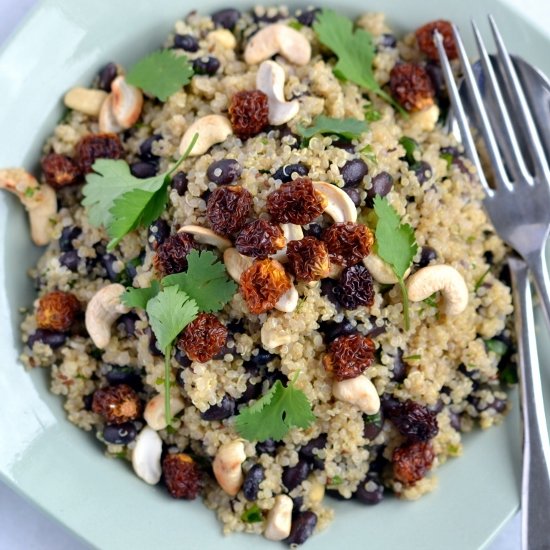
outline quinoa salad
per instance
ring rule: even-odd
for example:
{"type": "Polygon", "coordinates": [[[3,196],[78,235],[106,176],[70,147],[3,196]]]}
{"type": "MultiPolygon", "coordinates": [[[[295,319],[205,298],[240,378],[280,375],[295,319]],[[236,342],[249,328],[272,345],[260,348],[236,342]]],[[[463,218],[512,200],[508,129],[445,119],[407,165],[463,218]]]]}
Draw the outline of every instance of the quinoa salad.
{"type": "MultiPolygon", "coordinates": [[[[45,251],[32,272],[38,295],[22,321],[23,365],[51,370],[51,392],[63,396],[68,420],[102,442],[107,457],[124,460],[142,482],[165,487],[167,498],[201,501],[219,517],[224,533],[248,532],[295,547],[331,524],[333,499],[352,500],[369,508],[392,496],[413,501],[436,488],[438,467],[463,453],[463,433],[501,423],[509,408],[506,387],[515,383],[513,312],[505,245],[497,236],[482,207],[483,190],[460,144],[443,128],[449,104],[432,35],[438,29],[450,60],[457,57],[449,21],[438,19],[397,38],[381,13],[367,13],[353,20],[333,10],[259,7],[244,13],[230,7],[209,15],[192,12],[177,22],[161,49],[124,68],[114,60],[99,69],[93,81],[66,91],[66,113],[44,145],[39,175],[18,168],[0,169],[0,187],[16,194],[28,212],[32,240],[45,251]]],[[[175,502],[185,517],[185,507],[200,504],[175,502]]]]}

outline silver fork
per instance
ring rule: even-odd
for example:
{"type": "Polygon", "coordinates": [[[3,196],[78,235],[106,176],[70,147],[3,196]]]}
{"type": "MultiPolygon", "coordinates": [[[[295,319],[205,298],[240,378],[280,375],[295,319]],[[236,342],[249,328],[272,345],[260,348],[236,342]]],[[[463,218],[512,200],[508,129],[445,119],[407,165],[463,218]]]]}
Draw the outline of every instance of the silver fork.
{"type": "MultiPolygon", "coordinates": [[[[550,172],[536,128],[512,62],[492,17],[490,23],[497,46],[497,66],[504,85],[502,90],[477,26],[472,23],[486,82],[490,88],[493,98],[488,112],[469,62],[458,29],[454,26],[454,34],[470,100],[489,155],[495,176],[496,189],[490,188],[484,175],[464,107],[439,33],[434,34],[451,102],[466,152],[474,164],[485,193],[484,205],[498,234],[523,257],[533,276],[550,328],[550,300],[548,294],[550,286],[544,255],[544,248],[550,228],[550,172]],[[522,155],[520,141],[525,142],[529,150],[527,159],[522,155]],[[516,131],[519,127],[521,131],[519,137],[516,131]]],[[[530,301],[525,262],[512,259],[509,263],[513,277],[519,317],[518,324],[520,375],[524,432],[522,486],[522,547],[526,550],[550,550],[550,449],[544,412],[542,391],[537,359],[532,314],[527,308],[530,301]]]]}

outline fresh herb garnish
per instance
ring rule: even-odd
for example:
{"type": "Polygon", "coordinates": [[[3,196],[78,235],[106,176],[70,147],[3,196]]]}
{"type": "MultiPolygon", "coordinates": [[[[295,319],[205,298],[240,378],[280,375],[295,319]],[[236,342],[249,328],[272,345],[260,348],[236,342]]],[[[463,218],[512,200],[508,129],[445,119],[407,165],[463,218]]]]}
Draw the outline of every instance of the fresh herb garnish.
{"type": "Polygon", "coordinates": [[[108,245],[108,250],[112,250],[126,234],[141,226],[148,225],[163,213],[168,197],[168,187],[170,183],[172,174],[189,155],[198,138],[196,133],[187,150],[170,171],[150,178],[140,179],[133,176],[127,163],[121,160],[99,159],[93,164],[93,172],[86,176],[86,184],[83,188],[84,199],[81,203],[87,207],[90,223],[95,226],[104,226],[111,239],[108,245]]]}
{"type": "Polygon", "coordinates": [[[517,368],[515,364],[508,362],[503,368],[499,370],[499,378],[501,382],[511,385],[518,384],[518,377],[517,368]]]}
{"type": "Polygon", "coordinates": [[[246,523],[257,523],[263,521],[263,515],[261,510],[256,503],[252,505],[252,506],[248,508],[243,512],[241,516],[241,520],[246,523]]]}
{"type": "Polygon", "coordinates": [[[142,288],[128,288],[121,298],[122,303],[128,307],[146,309],[147,303],[159,293],[161,289],[160,282],[153,280],[150,287],[142,288]]]}
{"type": "Polygon", "coordinates": [[[359,152],[368,160],[373,164],[376,165],[377,163],[377,157],[373,150],[372,145],[368,144],[366,146],[362,148],[359,152]]]}
{"type": "Polygon", "coordinates": [[[508,350],[508,345],[502,341],[497,339],[487,339],[489,340],[484,340],[487,351],[491,351],[500,356],[505,355],[508,350]]]}
{"type": "Polygon", "coordinates": [[[486,277],[490,272],[492,268],[490,266],[481,276],[476,282],[474,288],[474,292],[477,292],[484,282],[484,281],[486,278],[486,277]]]}
{"type": "Polygon", "coordinates": [[[235,421],[235,428],[241,436],[250,441],[264,441],[271,438],[277,441],[283,439],[290,429],[294,427],[305,428],[309,427],[315,420],[311,405],[303,391],[293,387],[299,374],[298,372],[285,388],[278,379],[270,390],[254,404],[241,410],[235,421]]]}
{"type": "Polygon", "coordinates": [[[450,153],[446,152],[440,154],[440,158],[441,158],[446,161],[447,165],[447,169],[449,169],[452,165],[454,160],[454,156],[450,153]]]}
{"type": "Polygon", "coordinates": [[[401,144],[405,150],[405,156],[404,158],[407,162],[409,166],[415,165],[417,161],[414,155],[415,151],[418,149],[419,145],[417,141],[407,136],[404,136],[399,139],[399,144],[401,144]]]}
{"type": "Polygon", "coordinates": [[[141,89],[145,92],[156,97],[163,102],[167,100],[169,96],[179,91],[185,85],[189,83],[193,73],[193,67],[185,55],[177,56],[172,50],[164,49],[151,54],[137,62],[129,71],[126,77],[128,83],[141,89]]]}
{"type": "Polygon", "coordinates": [[[294,29],[298,31],[302,29],[304,25],[297,20],[292,20],[287,23],[287,24],[289,27],[294,29]]]}
{"type": "Polygon", "coordinates": [[[421,355],[411,355],[401,358],[405,361],[417,361],[421,359],[421,355]]]}
{"type": "Polygon", "coordinates": [[[373,64],[376,50],[373,39],[370,33],[363,29],[354,29],[352,20],[332,10],[324,9],[317,15],[313,28],[321,43],[333,51],[339,59],[333,71],[338,78],[351,81],[373,92],[395,107],[405,116],[406,112],[393,98],[382,89],[374,77],[373,64]]]}
{"type": "Polygon", "coordinates": [[[328,486],[331,487],[335,487],[341,485],[343,482],[343,480],[341,476],[336,475],[329,479],[328,486]]]}
{"type": "Polygon", "coordinates": [[[433,293],[433,294],[423,300],[423,302],[432,307],[437,308],[438,306],[436,298],[437,293],[433,293]]]}
{"type": "Polygon", "coordinates": [[[317,134],[328,134],[337,135],[345,139],[350,140],[361,137],[359,136],[368,130],[367,122],[352,118],[341,119],[328,117],[323,115],[320,115],[312,121],[312,125],[307,128],[299,124],[296,131],[307,141],[317,134]]]}
{"type": "Polygon", "coordinates": [[[363,107],[365,118],[366,122],[375,122],[381,120],[382,116],[381,112],[375,108],[373,104],[370,102],[366,104],[365,103],[364,109],[363,107]]]}
{"type": "Polygon", "coordinates": [[[386,199],[377,195],[374,200],[374,209],[378,219],[375,233],[377,246],[377,253],[391,268],[397,278],[402,293],[405,330],[409,330],[410,323],[409,316],[409,304],[407,291],[404,281],[404,276],[418,250],[413,228],[408,224],[403,224],[398,214],[386,199]]]}

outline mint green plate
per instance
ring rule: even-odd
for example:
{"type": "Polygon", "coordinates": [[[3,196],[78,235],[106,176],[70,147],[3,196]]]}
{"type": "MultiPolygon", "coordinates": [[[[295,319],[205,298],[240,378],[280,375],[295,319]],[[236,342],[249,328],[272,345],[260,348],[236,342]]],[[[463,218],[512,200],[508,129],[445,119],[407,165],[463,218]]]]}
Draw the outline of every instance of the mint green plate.
{"type": "MultiPolygon", "coordinates": [[[[65,418],[61,399],[48,393],[47,371],[26,372],[18,361],[20,306],[30,306],[34,297],[32,282],[24,275],[40,253],[30,243],[25,212],[13,197],[0,193],[0,334],[0,472],[3,479],[89,543],[102,549],[141,548],[238,549],[279,547],[259,537],[236,535],[224,538],[214,515],[198,502],[190,503],[169,499],[163,491],[140,482],[125,462],[106,459],[93,437],[70,424],[65,418]]],[[[117,0],[112,2],[87,0],[46,0],[37,7],[0,55],[0,167],[19,166],[35,169],[42,142],[51,131],[62,112],[61,96],[75,84],[87,85],[100,66],[111,59],[127,65],[160,44],[176,19],[195,7],[205,12],[224,6],[216,1],[204,0],[194,5],[177,0],[117,0]]],[[[502,426],[466,437],[464,457],[450,461],[439,470],[439,488],[414,504],[389,498],[376,508],[335,501],[336,519],[329,529],[314,538],[308,545],[318,549],[346,548],[444,550],[470,550],[484,547],[519,506],[521,439],[515,393],[513,412],[502,426]]],[[[522,16],[497,0],[443,3],[439,1],[375,0],[368,2],[338,1],[316,3],[335,6],[351,15],[368,10],[385,11],[397,32],[414,29],[424,22],[441,17],[454,20],[466,30],[469,18],[475,16],[486,31],[484,15],[493,12],[511,49],[550,74],[549,38],[525,21],[522,16]]],[[[538,326],[545,387],[550,388],[550,347],[540,319],[538,326]]],[[[245,2],[232,2],[231,7],[248,6],[245,2]]]]}

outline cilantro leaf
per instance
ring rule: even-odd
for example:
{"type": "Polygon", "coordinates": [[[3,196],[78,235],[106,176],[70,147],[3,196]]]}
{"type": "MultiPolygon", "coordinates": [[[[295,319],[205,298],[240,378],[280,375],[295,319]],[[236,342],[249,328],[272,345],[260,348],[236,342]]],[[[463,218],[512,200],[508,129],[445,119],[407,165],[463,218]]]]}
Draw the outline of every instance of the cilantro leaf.
{"type": "Polygon", "coordinates": [[[261,509],[256,505],[258,504],[253,504],[252,506],[244,510],[241,516],[241,520],[246,523],[255,523],[263,521],[263,515],[261,509]]]}
{"type": "Polygon", "coordinates": [[[179,334],[189,323],[195,319],[198,313],[198,307],[194,300],[176,286],[170,286],[162,290],[153,298],[148,301],[146,309],[150,321],[151,327],[156,337],[160,349],[164,351],[168,348],[179,334]]]}
{"type": "Polygon", "coordinates": [[[368,130],[367,122],[352,118],[341,119],[326,117],[328,116],[320,115],[312,121],[312,126],[306,128],[298,124],[297,131],[303,138],[307,140],[318,134],[335,134],[349,140],[360,137],[360,135],[368,130]]]}
{"type": "Polygon", "coordinates": [[[390,265],[399,282],[403,297],[403,305],[405,321],[405,330],[409,329],[408,297],[403,277],[410,265],[418,249],[413,228],[408,224],[403,224],[398,214],[385,198],[376,195],[374,202],[374,210],[378,218],[375,232],[378,256],[390,265]]]}
{"type": "Polygon", "coordinates": [[[200,311],[210,312],[219,311],[231,300],[237,289],[237,285],[229,278],[223,263],[219,262],[215,254],[209,250],[201,252],[194,250],[187,255],[188,268],[186,272],[165,276],[162,281],[163,286],[176,285],[196,302],[200,311]]]}
{"type": "Polygon", "coordinates": [[[137,62],[130,70],[126,77],[128,83],[141,89],[145,92],[156,97],[162,101],[166,101],[168,97],[179,91],[185,85],[189,83],[193,73],[192,66],[186,56],[178,56],[171,50],[164,49],[153,53],[137,62]]]}
{"type": "Polygon", "coordinates": [[[263,441],[270,438],[277,440],[282,440],[292,427],[308,428],[315,420],[309,401],[302,391],[294,387],[296,377],[285,388],[278,379],[269,391],[253,405],[241,410],[236,419],[235,425],[236,429],[241,436],[250,441],[263,441]]]}
{"type": "Polygon", "coordinates": [[[150,287],[144,288],[127,288],[124,294],[122,294],[121,299],[123,304],[130,308],[140,308],[145,310],[148,302],[160,292],[160,283],[154,279],[150,287]]]}
{"type": "Polygon", "coordinates": [[[404,111],[402,107],[393,100],[380,86],[374,77],[373,62],[376,52],[374,43],[371,34],[363,29],[354,29],[352,20],[332,10],[324,9],[317,15],[313,27],[321,43],[333,51],[338,56],[338,61],[333,71],[338,78],[351,81],[373,92],[398,109],[403,115],[404,111]]]}

